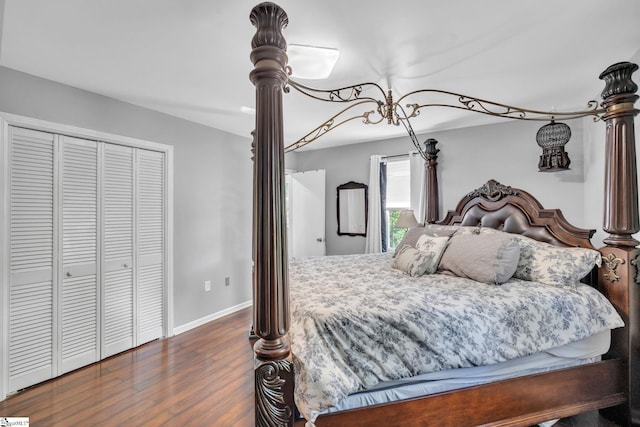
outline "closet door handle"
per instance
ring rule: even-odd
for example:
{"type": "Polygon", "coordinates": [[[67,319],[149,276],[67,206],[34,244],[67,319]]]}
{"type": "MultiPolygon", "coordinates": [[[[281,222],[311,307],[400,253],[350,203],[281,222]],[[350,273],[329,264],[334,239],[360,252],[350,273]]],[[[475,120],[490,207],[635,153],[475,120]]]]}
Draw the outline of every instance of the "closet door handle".
{"type": "Polygon", "coordinates": [[[129,267],[127,263],[123,264],[124,269],[125,268],[128,268],[129,267]]]}
{"type": "Polygon", "coordinates": [[[72,274],[69,270],[66,274],[67,277],[72,277],[72,274]]]}

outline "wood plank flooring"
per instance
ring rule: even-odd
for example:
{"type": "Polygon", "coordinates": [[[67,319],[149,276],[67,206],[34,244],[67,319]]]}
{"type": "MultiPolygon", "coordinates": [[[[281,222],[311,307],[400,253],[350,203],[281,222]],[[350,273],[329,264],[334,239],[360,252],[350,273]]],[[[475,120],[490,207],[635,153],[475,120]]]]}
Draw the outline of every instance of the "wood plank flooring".
{"type": "MultiPolygon", "coordinates": [[[[153,342],[22,391],[0,402],[0,417],[29,417],[31,427],[107,426],[130,427],[142,426],[249,427],[254,426],[253,353],[247,334],[251,321],[251,309],[248,308],[171,338],[153,342]]],[[[556,427],[617,427],[594,413],[562,420],[556,427]]]]}
{"type": "Polygon", "coordinates": [[[0,417],[23,416],[30,418],[30,425],[35,427],[76,426],[231,426],[245,427],[253,425],[253,352],[247,337],[251,319],[251,309],[246,309],[169,339],[155,341],[23,391],[0,403],[0,417]]]}

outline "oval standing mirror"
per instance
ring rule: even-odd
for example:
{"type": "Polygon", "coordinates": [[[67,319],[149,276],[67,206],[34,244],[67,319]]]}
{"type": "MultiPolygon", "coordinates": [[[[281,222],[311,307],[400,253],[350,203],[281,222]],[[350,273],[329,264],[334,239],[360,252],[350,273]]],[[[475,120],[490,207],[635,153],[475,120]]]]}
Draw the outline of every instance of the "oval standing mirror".
{"type": "Polygon", "coordinates": [[[337,208],[338,230],[338,235],[361,236],[366,236],[368,200],[368,186],[364,184],[351,181],[337,187],[337,208]]]}

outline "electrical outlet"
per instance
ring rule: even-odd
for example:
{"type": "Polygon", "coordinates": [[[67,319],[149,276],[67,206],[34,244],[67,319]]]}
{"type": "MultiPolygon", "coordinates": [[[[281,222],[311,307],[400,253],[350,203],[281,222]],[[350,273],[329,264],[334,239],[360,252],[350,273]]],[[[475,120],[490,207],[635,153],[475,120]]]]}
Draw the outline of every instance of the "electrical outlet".
{"type": "Polygon", "coordinates": [[[230,286],[230,277],[225,277],[225,286],[230,286]]]}
{"type": "Polygon", "coordinates": [[[204,283],[204,288],[205,292],[207,292],[211,291],[211,282],[210,280],[206,280],[204,283]]]}

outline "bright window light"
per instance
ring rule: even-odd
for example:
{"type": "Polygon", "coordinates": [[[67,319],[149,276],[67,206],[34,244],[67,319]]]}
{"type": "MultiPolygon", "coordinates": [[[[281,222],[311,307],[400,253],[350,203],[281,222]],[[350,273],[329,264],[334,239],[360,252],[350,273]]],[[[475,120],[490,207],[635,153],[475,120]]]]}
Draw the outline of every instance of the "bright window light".
{"type": "Polygon", "coordinates": [[[408,158],[403,160],[389,161],[387,163],[387,181],[386,204],[386,208],[399,209],[408,209],[410,205],[410,166],[408,158]]]}
{"type": "Polygon", "coordinates": [[[303,79],[325,79],[329,77],[339,57],[339,50],[332,48],[290,44],[287,49],[288,61],[293,73],[292,76],[303,79]]]}

